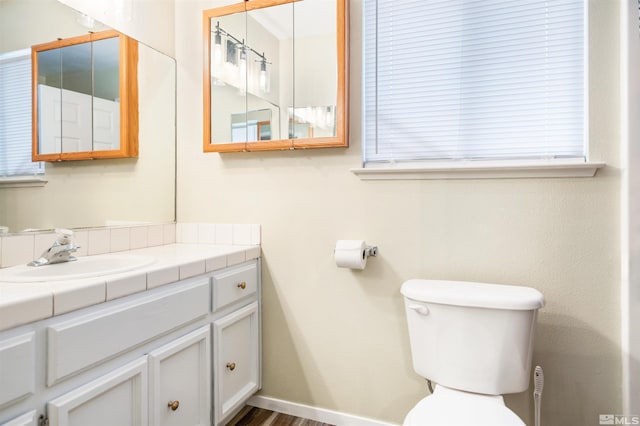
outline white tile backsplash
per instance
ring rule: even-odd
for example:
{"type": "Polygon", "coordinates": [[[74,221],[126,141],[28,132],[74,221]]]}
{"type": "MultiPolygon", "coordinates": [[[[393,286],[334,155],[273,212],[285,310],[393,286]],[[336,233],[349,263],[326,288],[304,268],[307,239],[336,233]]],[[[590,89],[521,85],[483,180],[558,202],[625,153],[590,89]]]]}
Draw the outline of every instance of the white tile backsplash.
{"type": "Polygon", "coordinates": [[[229,224],[215,224],[215,230],[216,244],[225,245],[233,245],[233,225],[229,224]]]}
{"type": "Polygon", "coordinates": [[[181,243],[198,243],[198,223],[178,223],[176,226],[176,242],[181,243]]]}
{"type": "MultiPolygon", "coordinates": [[[[215,244],[224,245],[261,245],[261,226],[256,224],[170,223],[166,224],[122,226],[108,228],[84,228],[74,231],[73,241],[81,247],[76,251],[75,256],[82,256],[102,254],[127,250],[171,244],[176,242],[185,243],[215,244]]],[[[39,256],[54,243],[57,235],[53,232],[19,235],[0,235],[0,267],[8,267],[27,263],[39,256]]],[[[231,262],[235,263],[239,260],[238,256],[232,256],[231,262]]],[[[170,277],[163,278],[159,277],[161,282],[170,277]]],[[[218,266],[217,261],[210,266],[218,266]]]]}
{"type": "Polygon", "coordinates": [[[5,267],[28,263],[34,259],[34,234],[29,234],[27,235],[15,235],[3,236],[1,244],[2,244],[0,264],[0,267],[5,267]]]}
{"type": "Polygon", "coordinates": [[[88,231],[88,255],[94,255],[108,253],[110,252],[110,229],[95,229],[88,231]]]}
{"type": "Polygon", "coordinates": [[[250,245],[251,241],[251,225],[245,224],[233,224],[232,227],[232,245],[250,245]]]}
{"type": "Polygon", "coordinates": [[[110,245],[109,252],[116,252],[128,250],[130,249],[130,228],[125,227],[123,228],[114,228],[110,229],[110,245]]]}
{"type": "Polygon", "coordinates": [[[147,227],[148,229],[148,246],[150,247],[163,245],[163,225],[151,225],[147,227]]]}
{"type": "Polygon", "coordinates": [[[89,240],[88,231],[85,230],[81,231],[74,231],[73,240],[80,248],[75,252],[75,256],[88,256],[88,242],[89,240]]]}
{"type": "Polygon", "coordinates": [[[130,228],[130,249],[136,249],[148,247],[148,235],[149,227],[145,226],[139,226],[130,228]]]}
{"type": "Polygon", "coordinates": [[[215,244],[215,228],[216,228],[215,224],[198,224],[198,242],[205,244],[215,244]]]}
{"type": "Polygon", "coordinates": [[[163,225],[163,244],[172,244],[176,242],[176,224],[167,224],[163,225]]]}
{"type": "MultiPolygon", "coordinates": [[[[53,245],[56,240],[56,235],[53,233],[45,233],[41,234],[34,234],[34,259],[39,257],[47,250],[53,245]]],[[[73,241],[75,242],[75,238],[73,241]]]]}
{"type": "Polygon", "coordinates": [[[251,230],[251,239],[250,244],[253,245],[257,245],[261,244],[261,226],[258,224],[252,224],[251,226],[250,224],[251,230]]]}

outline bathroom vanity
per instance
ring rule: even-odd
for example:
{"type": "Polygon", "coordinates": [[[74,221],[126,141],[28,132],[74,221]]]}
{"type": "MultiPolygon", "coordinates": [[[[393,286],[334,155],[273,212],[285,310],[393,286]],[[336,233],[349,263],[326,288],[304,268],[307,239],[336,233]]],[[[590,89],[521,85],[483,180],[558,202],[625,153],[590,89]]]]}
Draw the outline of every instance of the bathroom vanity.
{"type": "MultiPolygon", "coordinates": [[[[154,256],[157,261],[142,269],[116,275],[85,279],[72,288],[79,300],[95,280],[102,282],[105,294],[103,302],[63,313],[64,293],[60,292],[60,303],[56,308],[56,292],[53,297],[52,314],[47,318],[10,327],[0,331],[0,425],[11,426],[78,426],[177,425],[181,426],[223,424],[261,387],[260,282],[260,246],[221,246],[192,244],[175,244],[133,251],[154,256]],[[143,283],[143,290],[108,300],[123,283],[143,283]]],[[[25,296],[24,309],[29,309],[29,298],[25,296]]],[[[0,316],[9,312],[0,308],[0,316]]]]}

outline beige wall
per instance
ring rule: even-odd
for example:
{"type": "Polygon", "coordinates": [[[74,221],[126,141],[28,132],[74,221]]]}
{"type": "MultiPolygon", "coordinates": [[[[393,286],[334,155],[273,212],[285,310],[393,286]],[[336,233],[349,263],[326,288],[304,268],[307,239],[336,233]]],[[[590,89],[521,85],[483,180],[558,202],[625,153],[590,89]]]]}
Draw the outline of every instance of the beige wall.
{"type": "MultiPolygon", "coordinates": [[[[201,9],[214,6],[208,1],[176,0],[176,56],[178,60],[178,220],[259,223],[263,225],[264,337],[264,395],[399,423],[407,411],[426,393],[423,380],[413,374],[399,288],[403,280],[416,277],[461,279],[527,285],[541,289],[548,301],[540,314],[534,361],[545,368],[543,425],[596,424],[598,414],[621,412],[619,273],[619,186],[618,2],[599,0],[590,1],[590,131],[591,159],[605,161],[609,166],[592,179],[543,179],[464,181],[361,182],[347,170],[359,166],[361,145],[360,16],[361,0],[351,0],[351,147],[347,149],[218,155],[202,153],[202,76],[201,9]],[[380,247],[380,255],[361,273],[335,268],[330,253],[339,238],[364,238],[380,247]]],[[[120,171],[78,163],[74,175],[107,173],[121,191],[129,189],[125,171],[133,166],[124,160],[120,171]]],[[[532,420],[531,392],[507,397],[507,403],[530,424],[532,420]]],[[[75,191],[78,180],[60,181],[67,194],[75,191]]],[[[165,38],[159,26],[151,38],[165,38]]],[[[30,197],[24,194],[14,199],[21,202],[30,197]]],[[[46,210],[46,200],[37,205],[46,210]]]]}
{"type": "MultiPolygon", "coordinates": [[[[176,0],[176,55],[178,63],[178,221],[262,223],[263,269],[264,395],[393,422],[401,422],[407,411],[427,393],[424,381],[413,373],[400,289],[402,281],[415,277],[469,280],[532,286],[543,291],[548,303],[540,313],[534,360],[545,368],[543,425],[597,424],[598,414],[621,412],[619,200],[619,2],[600,0],[590,1],[590,114],[589,129],[591,158],[608,164],[595,178],[573,179],[472,180],[363,182],[348,171],[361,162],[361,45],[361,0],[351,0],[351,147],[344,149],[262,153],[202,154],[202,106],[200,10],[212,6],[212,1],[176,0]],[[336,268],[331,257],[336,239],[363,238],[379,246],[380,252],[362,273],[336,268]]],[[[507,402],[528,424],[532,423],[532,399],[530,391],[506,397],[507,402]]]]}

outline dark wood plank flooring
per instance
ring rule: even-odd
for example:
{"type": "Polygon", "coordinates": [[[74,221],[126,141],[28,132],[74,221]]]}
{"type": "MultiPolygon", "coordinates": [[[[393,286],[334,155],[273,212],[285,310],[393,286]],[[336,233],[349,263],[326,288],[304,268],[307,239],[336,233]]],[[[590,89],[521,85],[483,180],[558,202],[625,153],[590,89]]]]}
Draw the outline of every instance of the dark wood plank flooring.
{"type": "Polygon", "coordinates": [[[329,424],[296,417],[263,409],[250,406],[245,406],[231,421],[227,423],[227,426],[334,426],[329,424]]]}

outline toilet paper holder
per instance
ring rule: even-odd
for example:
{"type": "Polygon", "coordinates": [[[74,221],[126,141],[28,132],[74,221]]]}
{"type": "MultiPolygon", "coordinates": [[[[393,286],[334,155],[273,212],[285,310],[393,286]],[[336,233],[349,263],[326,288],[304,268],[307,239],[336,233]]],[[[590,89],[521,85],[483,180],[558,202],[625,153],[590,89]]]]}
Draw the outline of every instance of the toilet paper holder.
{"type": "Polygon", "coordinates": [[[365,249],[365,255],[368,257],[375,257],[377,256],[378,248],[377,246],[369,246],[367,245],[365,249]]]}
{"type": "Polygon", "coordinates": [[[337,240],[334,251],[334,255],[336,266],[340,268],[346,268],[354,270],[361,270],[365,269],[368,257],[377,257],[378,247],[373,245],[369,245],[363,240],[337,240]]]}

